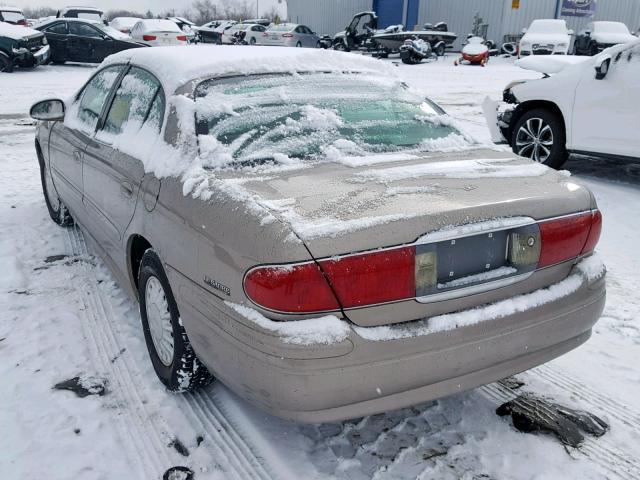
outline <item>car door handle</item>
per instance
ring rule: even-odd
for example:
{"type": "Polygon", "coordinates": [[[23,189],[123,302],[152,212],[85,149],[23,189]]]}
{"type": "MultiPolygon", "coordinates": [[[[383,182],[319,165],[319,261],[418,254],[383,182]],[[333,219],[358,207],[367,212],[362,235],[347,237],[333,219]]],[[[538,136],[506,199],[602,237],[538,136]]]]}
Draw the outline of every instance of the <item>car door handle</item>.
{"type": "Polygon", "coordinates": [[[125,197],[130,198],[133,196],[133,191],[134,189],[132,184],[128,182],[121,182],[120,187],[120,189],[122,193],[125,197]]]}

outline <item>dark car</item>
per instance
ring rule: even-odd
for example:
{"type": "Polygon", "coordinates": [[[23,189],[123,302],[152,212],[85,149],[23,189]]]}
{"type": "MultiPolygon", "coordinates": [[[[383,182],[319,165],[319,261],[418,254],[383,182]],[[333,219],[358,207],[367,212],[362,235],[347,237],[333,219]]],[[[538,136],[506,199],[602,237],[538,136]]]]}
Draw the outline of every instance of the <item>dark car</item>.
{"type": "Polygon", "coordinates": [[[615,45],[628,43],[636,40],[635,36],[631,34],[627,26],[623,22],[603,21],[595,21],[586,25],[576,36],[574,44],[574,55],[596,55],[605,49],[615,45]]]}
{"type": "Polygon", "coordinates": [[[49,60],[50,50],[45,36],[40,32],[27,27],[0,22],[0,72],[12,72],[15,66],[26,67],[31,67],[39,65],[49,60]]]}
{"type": "Polygon", "coordinates": [[[100,63],[109,55],[123,50],[146,46],[132,40],[129,36],[98,21],[72,18],[57,18],[39,25],[36,28],[45,34],[51,48],[51,59],[53,63],[63,63],[67,61],[77,62],[100,63]]]}
{"type": "Polygon", "coordinates": [[[16,25],[27,26],[27,22],[22,11],[19,8],[2,6],[0,9],[0,22],[4,22],[16,25]]]}

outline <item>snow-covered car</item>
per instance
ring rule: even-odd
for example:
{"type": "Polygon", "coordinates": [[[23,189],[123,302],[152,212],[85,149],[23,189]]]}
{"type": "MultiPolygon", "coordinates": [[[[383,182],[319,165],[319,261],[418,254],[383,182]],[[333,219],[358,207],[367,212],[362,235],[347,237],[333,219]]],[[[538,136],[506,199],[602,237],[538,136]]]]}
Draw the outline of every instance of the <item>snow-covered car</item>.
{"type": "Polygon", "coordinates": [[[574,46],[574,55],[595,55],[605,49],[615,45],[627,43],[637,40],[637,37],[631,34],[627,26],[623,22],[601,21],[596,21],[590,23],[576,35],[574,46]]]}
{"type": "Polygon", "coordinates": [[[125,34],[129,34],[131,30],[136,23],[141,20],[141,18],[135,17],[116,17],[110,21],[109,25],[113,28],[125,34]]]}
{"type": "Polygon", "coordinates": [[[262,35],[260,43],[264,45],[294,47],[321,48],[320,37],[308,27],[303,25],[288,23],[270,26],[262,35]]]}
{"type": "Polygon", "coordinates": [[[556,168],[561,167],[571,153],[640,159],[640,137],[637,130],[640,125],[640,101],[638,96],[630,92],[640,92],[640,39],[635,42],[610,48],[594,57],[531,57],[517,61],[521,67],[544,73],[544,78],[535,80],[514,82],[508,85],[503,93],[503,104],[485,102],[485,112],[495,141],[507,141],[516,153],[556,168]]]}
{"type": "Polygon", "coordinates": [[[545,19],[537,19],[532,22],[529,28],[523,30],[524,34],[519,43],[518,49],[519,57],[531,55],[567,55],[571,41],[571,35],[573,35],[573,31],[567,28],[565,20],[545,19]]]}
{"type": "Polygon", "coordinates": [[[23,26],[4,22],[0,22],[0,72],[8,73],[13,71],[15,66],[26,67],[33,67],[48,62],[50,55],[50,49],[46,38],[42,32],[23,26]]]}
{"type": "Polygon", "coordinates": [[[103,10],[94,7],[84,6],[68,6],[61,9],[56,12],[56,18],[79,18],[83,19],[99,21],[108,24],[104,18],[104,14],[103,10]]]}
{"type": "Polygon", "coordinates": [[[13,7],[4,6],[0,6],[0,22],[3,22],[15,25],[25,26],[29,26],[27,20],[22,12],[19,8],[13,7]]]}
{"type": "Polygon", "coordinates": [[[37,120],[36,143],[45,201],[52,220],[61,225],[79,224],[124,289],[139,302],[142,325],[153,368],[169,390],[191,390],[217,377],[240,396],[279,416],[315,422],[362,416],[422,402],[500,379],[559,356],[586,341],[605,304],[604,266],[593,253],[602,221],[593,194],[573,180],[533,161],[475,144],[438,105],[400,80],[394,67],[367,57],[323,50],[205,47],[185,49],[156,48],[128,50],[110,56],[70,101],[46,100],[33,105],[30,115],[37,120]]]}
{"type": "Polygon", "coordinates": [[[150,46],[154,46],[187,45],[187,36],[173,21],[164,19],[142,19],[133,26],[130,33],[132,39],[150,46]]]}
{"type": "Polygon", "coordinates": [[[166,17],[166,19],[171,21],[175,23],[186,36],[189,43],[196,43],[198,40],[197,27],[194,23],[187,19],[183,17],[166,17]]]}
{"type": "Polygon", "coordinates": [[[224,31],[221,40],[223,44],[239,43],[253,45],[260,44],[262,36],[266,29],[266,27],[259,24],[238,23],[224,31]]]}

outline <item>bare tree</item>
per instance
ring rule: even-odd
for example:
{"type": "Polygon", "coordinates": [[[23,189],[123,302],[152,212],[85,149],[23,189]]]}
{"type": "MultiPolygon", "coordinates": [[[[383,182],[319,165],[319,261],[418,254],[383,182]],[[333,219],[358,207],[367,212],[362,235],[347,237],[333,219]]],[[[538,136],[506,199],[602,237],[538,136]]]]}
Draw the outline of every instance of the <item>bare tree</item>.
{"type": "Polygon", "coordinates": [[[144,16],[142,13],[133,11],[125,10],[110,10],[105,13],[105,18],[109,21],[117,17],[130,17],[143,18],[144,16]]]}
{"type": "Polygon", "coordinates": [[[197,24],[201,25],[206,23],[212,20],[217,19],[218,13],[218,6],[211,1],[213,0],[195,0],[192,4],[192,8],[196,15],[192,18],[197,24]]]}
{"type": "Polygon", "coordinates": [[[56,16],[56,9],[49,7],[27,7],[23,9],[23,13],[26,18],[31,18],[36,19],[51,16],[56,16]]]}

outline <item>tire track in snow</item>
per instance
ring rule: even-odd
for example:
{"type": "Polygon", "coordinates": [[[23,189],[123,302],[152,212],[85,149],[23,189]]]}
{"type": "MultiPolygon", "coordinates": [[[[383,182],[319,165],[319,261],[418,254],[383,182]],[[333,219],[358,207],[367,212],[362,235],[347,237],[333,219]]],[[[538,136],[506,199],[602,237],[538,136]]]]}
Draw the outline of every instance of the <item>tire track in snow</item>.
{"type": "Polygon", "coordinates": [[[633,411],[630,407],[581,383],[574,380],[559,370],[548,365],[543,365],[526,372],[535,376],[542,381],[553,385],[565,391],[604,412],[608,415],[631,427],[640,430],[640,413],[633,411]]]}
{"type": "MultiPolygon", "coordinates": [[[[110,391],[116,398],[116,406],[125,434],[124,439],[129,441],[137,453],[137,462],[142,474],[141,478],[160,478],[164,469],[172,465],[169,458],[162,446],[163,440],[153,422],[149,422],[149,415],[145,411],[127,367],[126,362],[111,362],[111,359],[121,351],[120,347],[114,344],[114,340],[105,327],[114,319],[108,316],[101,298],[101,293],[95,285],[95,279],[85,262],[79,262],[79,269],[83,278],[74,277],[77,290],[80,294],[80,300],[84,307],[82,314],[85,321],[82,326],[85,335],[91,343],[91,352],[94,364],[108,378],[110,391]]],[[[78,256],[89,256],[84,241],[77,227],[72,227],[67,230],[67,239],[71,252],[78,256]]]]}
{"type": "MultiPolygon", "coordinates": [[[[622,451],[615,446],[607,439],[605,433],[605,436],[595,439],[586,434],[583,444],[578,448],[574,450],[567,450],[571,452],[576,451],[583,454],[605,470],[609,472],[608,478],[616,478],[624,480],[635,480],[640,478],[640,461],[636,460],[633,456],[622,451]]],[[[500,404],[515,399],[520,393],[495,383],[480,387],[479,391],[485,395],[489,400],[494,401],[500,404]]]]}
{"type": "MultiPolygon", "coordinates": [[[[98,346],[96,353],[97,360],[105,371],[111,373],[110,379],[117,383],[127,409],[135,412],[138,422],[133,422],[138,428],[138,438],[149,438],[149,442],[137,442],[136,447],[141,454],[148,472],[153,472],[155,478],[159,478],[165,470],[171,466],[184,463],[184,459],[177,458],[173,463],[168,446],[172,439],[166,432],[170,430],[163,419],[153,415],[148,411],[139,393],[140,385],[134,382],[131,373],[139,371],[136,363],[125,353],[120,356],[117,362],[110,362],[126,345],[126,339],[119,338],[117,326],[118,319],[113,310],[112,299],[95,286],[95,276],[88,265],[84,264],[85,282],[77,287],[81,291],[89,289],[86,311],[93,317],[93,328],[87,333],[98,346]],[[158,427],[159,422],[164,425],[164,431],[158,427]]],[[[227,478],[265,480],[274,478],[253,452],[253,447],[245,441],[238,429],[227,420],[221,409],[209,393],[202,391],[176,396],[181,412],[191,420],[191,425],[196,432],[204,429],[204,433],[213,441],[213,445],[217,451],[213,458],[225,458],[232,470],[226,472],[227,478]]],[[[89,255],[82,233],[75,227],[68,230],[69,243],[73,253],[80,256],[89,255]]]]}

